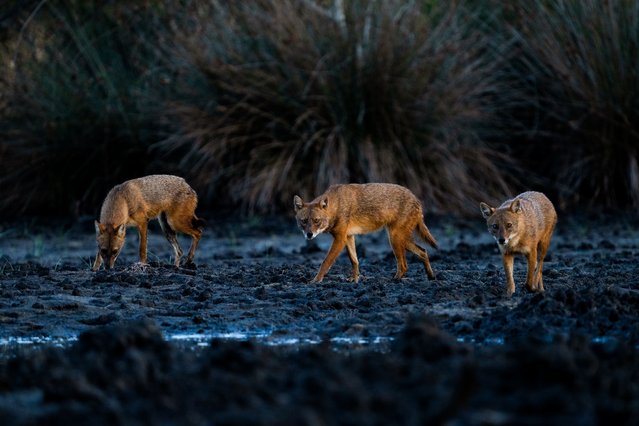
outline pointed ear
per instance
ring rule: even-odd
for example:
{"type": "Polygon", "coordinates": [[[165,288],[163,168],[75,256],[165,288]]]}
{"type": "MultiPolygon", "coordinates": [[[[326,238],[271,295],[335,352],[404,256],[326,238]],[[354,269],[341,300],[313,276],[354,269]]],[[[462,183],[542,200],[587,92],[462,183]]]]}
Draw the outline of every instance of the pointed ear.
{"type": "Polygon", "coordinates": [[[114,228],[115,232],[119,237],[123,237],[125,234],[126,224],[122,224],[118,226],[115,226],[114,228]]]}
{"type": "Polygon", "coordinates": [[[103,224],[102,226],[96,219],[94,222],[94,223],[96,234],[97,235],[98,235],[102,232],[103,228],[103,224]]]}
{"type": "Polygon", "coordinates": [[[521,203],[520,199],[515,199],[510,205],[510,210],[514,213],[520,213],[521,211],[521,203]]]}
{"type": "Polygon", "coordinates": [[[483,217],[487,219],[489,217],[494,213],[495,209],[487,204],[483,202],[481,202],[480,205],[480,209],[483,217]]]}
{"type": "Polygon", "coordinates": [[[328,205],[328,197],[323,197],[322,200],[320,200],[319,204],[322,209],[326,209],[328,205]]]}
{"type": "Polygon", "coordinates": [[[295,210],[296,212],[302,208],[304,203],[302,199],[299,196],[295,195],[294,198],[294,204],[295,210]]]}

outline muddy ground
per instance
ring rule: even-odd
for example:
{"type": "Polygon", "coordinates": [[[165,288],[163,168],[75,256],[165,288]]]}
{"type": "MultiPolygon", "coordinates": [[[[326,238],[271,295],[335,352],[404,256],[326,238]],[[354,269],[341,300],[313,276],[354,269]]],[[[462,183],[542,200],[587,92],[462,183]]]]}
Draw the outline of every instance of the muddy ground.
{"type": "Polygon", "coordinates": [[[212,218],[196,256],[196,269],[171,267],[170,250],[157,225],[150,227],[149,268],[137,266],[137,234],[129,228],[127,244],[113,271],[89,271],[95,249],[92,218],[70,224],[14,223],[0,225],[0,424],[80,423],[105,424],[561,424],[638,424],[639,407],[639,215],[600,213],[561,216],[544,270],[545,294],[528,294],[524,288],[525,260],[517,257],[515,267],[516,294],[505,298],[505,278],[496,246],[485,230],[482,219],[427,218],[427,222],[441,249],[428,249],[437,280],[427,280],[421,263],[410,255],[408,277],[398,282],[392,279],[396,265],[384,232],[357,238],[362,278],[358,284],[346,282],[351,266],[343,253],[322,284],[310,284],[332,239],[320,235],[317,244],[306,244],[292,217],[246,218],[212,218]]]}

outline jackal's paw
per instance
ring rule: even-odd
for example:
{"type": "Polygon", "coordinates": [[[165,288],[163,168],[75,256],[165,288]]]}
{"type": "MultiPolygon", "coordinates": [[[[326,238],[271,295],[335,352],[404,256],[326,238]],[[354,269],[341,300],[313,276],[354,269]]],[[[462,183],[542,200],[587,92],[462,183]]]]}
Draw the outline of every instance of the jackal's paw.
{"type": "Polygon", "coordinates": [[[534,284],[532,292],[533,291],[536,292],[544,292],[544,290],[543,283],[538,281],[534,284]]]}
{"type": "Polygon", "coordinates": [[[181,263],[180,267],[191,270],[196,270],[197,268],[196,264],[191,260],[186,260],[182,262],[181,263]]]}
{"type": "Polygon", "coordinates": [[[317,284],[322,282],[323,278],[324,277],[318,278],[317,276],[308,282],[310,284],[317,284]]]}
{"type": "Polygon", "coordinates": [[[358,283],[360,279],[360,278],[359,274],[358,276],[351,276],[346,279],[347,283],[348,282],[358,283]]]}

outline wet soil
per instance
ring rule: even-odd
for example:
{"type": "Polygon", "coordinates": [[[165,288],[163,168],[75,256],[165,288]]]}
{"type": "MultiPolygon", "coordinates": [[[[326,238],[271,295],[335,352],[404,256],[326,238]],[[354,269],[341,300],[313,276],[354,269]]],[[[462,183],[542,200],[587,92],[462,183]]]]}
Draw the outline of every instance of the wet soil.
{"type": "Polygon", "coordinates": [[[321,235],[315,245],[306,243],[291,218],[212,219],[197,253],[195,269],[171,266],[170,247],[156,225],[150,228],[149,267],[137,265],[137,236],[132,228],[114,271],[89,271],[95,247],[90,219],[70,226],[6,224],[0,228],[0,424],[84,423],[89,415],[93,424],[144,423],[193,424],[558,424],[635,423],[639,409],[639,217],[611,213],[561,217],[544,268],[545,293],[529,293],[524,289],[525,260],[515,259],[516,294],[511,298],[505,296],[505,278],[496,246],[484,229],[483,221],[432,218],[426,222],[441,245],[439,250],[428,249],[437,279],[429,282],[419,261],[409,255],[408,277],[394,281],[395,261],[383,232],[357,238],[362,278],[358,284],[347,281],[351,265],[343,253],[322,283],[309,285],[332,239],[321,235]],[[20,342],[50,342],[28,348],[20,342]]]}

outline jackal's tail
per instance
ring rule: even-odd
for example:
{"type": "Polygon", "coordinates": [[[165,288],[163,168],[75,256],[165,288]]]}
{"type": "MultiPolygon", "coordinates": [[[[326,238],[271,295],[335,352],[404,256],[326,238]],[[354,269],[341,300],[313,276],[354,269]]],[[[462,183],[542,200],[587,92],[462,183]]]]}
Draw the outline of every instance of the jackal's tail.
{"type": "Polygon", "coordinates": [[[205,219],[199,218],[194,215],[192,219],[192,224],[193,228],[195,228],[201,230],[205,227],[206,223],[205,219]]]}
{"type": "Polygon", "coordinates": [[[419,234],[421,238],[434,248],[438,248],[438,244],[423,221],[420,221],[417,226],[417,229],[419,234]]]}

